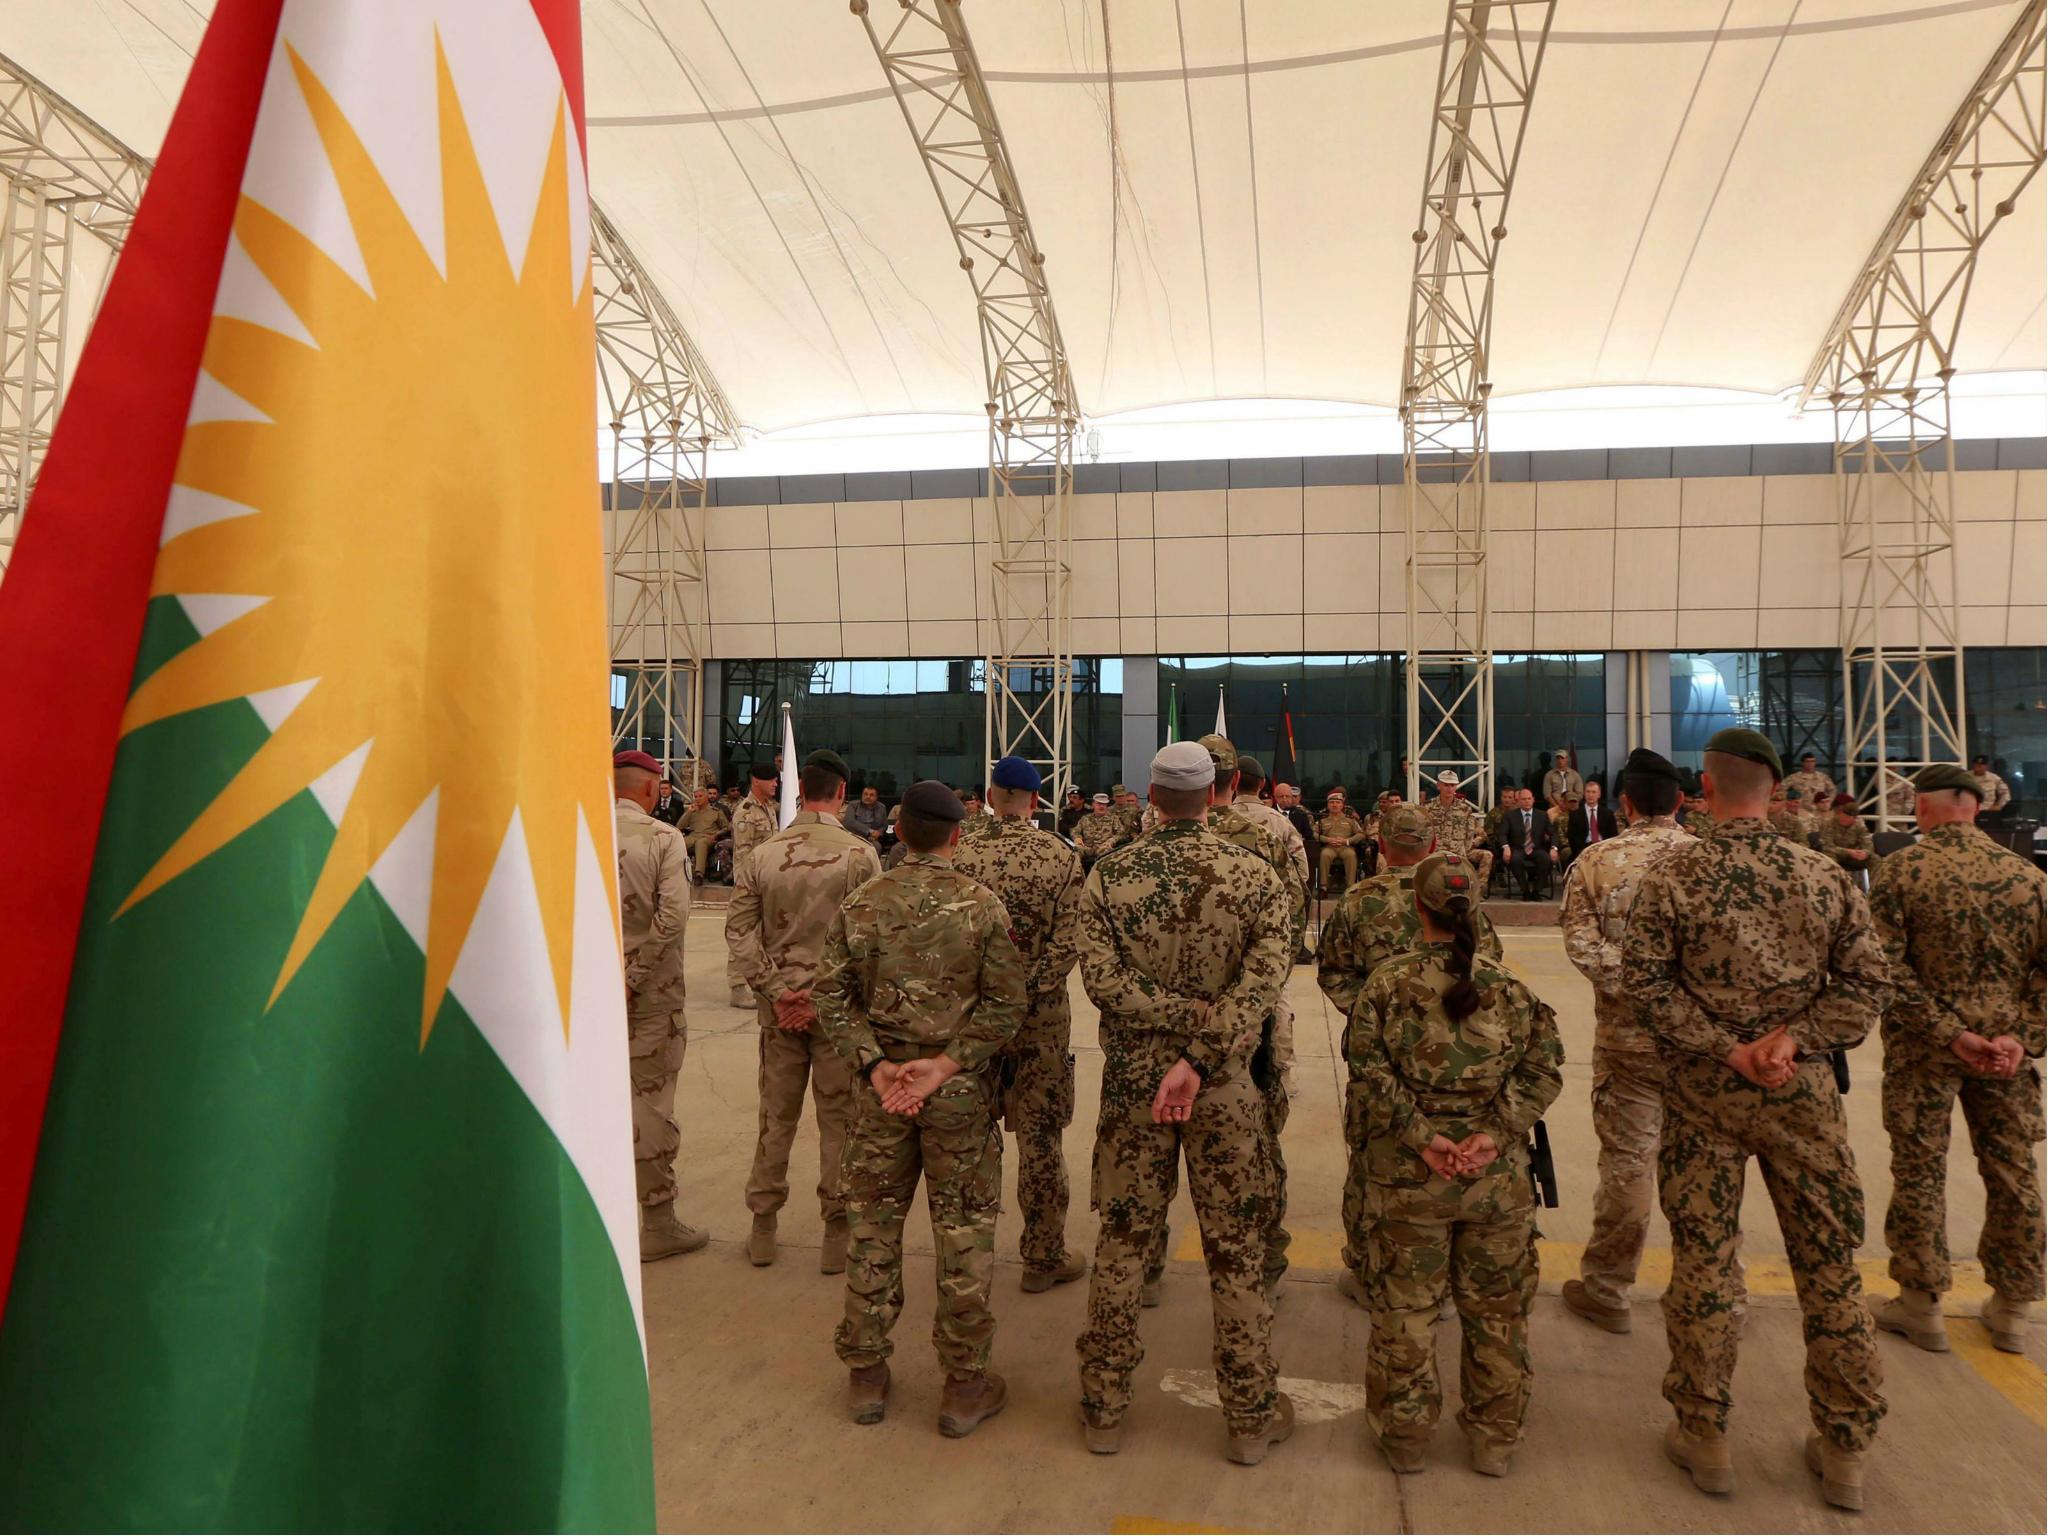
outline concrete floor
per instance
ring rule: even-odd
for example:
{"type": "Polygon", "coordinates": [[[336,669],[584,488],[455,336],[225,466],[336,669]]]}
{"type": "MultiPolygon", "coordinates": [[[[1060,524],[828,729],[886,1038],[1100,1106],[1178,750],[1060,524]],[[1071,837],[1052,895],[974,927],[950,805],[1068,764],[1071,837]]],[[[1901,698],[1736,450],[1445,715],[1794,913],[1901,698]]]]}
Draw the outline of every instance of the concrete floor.
{"type": "MultiPolygon", "coordinates": [[[[746,1263],[744,1187],[756,1123],[755,1022],[725,1005],[721,914],[704,902],[689,924],[690,1040],[680,1093],[682,1214],[713,1234],[709,1249],[642,1268],[651,1367],[659,1518],[663,1530],[1274,1531],[1812,1530],[2037,1531],[2044,1529],[2043,1340],[2037,1324],[2026,1356],[1999,1355],[1971,1317],[1985,1292],[1974,1263],[1963,1265],[1951,1305],[1954,1353],[1929,1356],[1888,1335],[1882,1345],[1890,1407],[1860,1520],[1826,1508],[1799,1455],[1806,1428],[1800,1322],[1774,1217],[1753,1177],[1744,1216],[1753,1310],[1736,1383],[1737,1493],[1722,1500],[1702,1496],[1658,1452],[1668,1410],[1658,1391],[1667,1351],[1655,1298],[1668,1271],[1668,1236],[1659,1217],[1650,1238],[1632,1336],[1608,1336],[1566,1314],[1556,1296],[1587,1235],[1595,1149],[1588,1108],[1592,999],[1551,928],[1507,931],[1508,960],[1558,1013],[1568,1055],[1565,1092],[1549,1117],[1564,1203],[1543,1218],[1543,1284],[1532,1324],[1537,1380],[1526,1441],[1506,1482],[1471,1474],[1455,1424],[1455,1327],[1442,1331],[1447,1408],[1426,1473],[1397,1480],[1366,1442],[1362,1406],[1367,1317],[1335,1292],[1342,1161],[1336,1019],[1305,965],[1294,972],[1299,1090],[1287,1136],[1294,1259],[1274,1332],[1282,1376],[1302,1412],[1298,1433],[1256,1470],[1228,1465],[1211,1384],[1208,1299],[1186,1193],[1177,1204],[1165,1305],[1142,1315],[1147,1354],[1120,1456],[1092,1458],[1080,1443],[1074,1340],[1084,1322],[1086,1281],[1033,1297],[1019,1291],[1013,1205],[998,1230],[996,1367],[1010,1380],[1010,1406],[966,1441],[944,1441],[934,1428],[941,1378],[928,1341],[933,1278],[928,1220],[913,1216],[889,1418],[879,1427],[856,1427],[843,1414],[844,1374],[829,1344],[844,1294],[838,1280],[817,1274],[816,1137],[808,1128],[797,1144],[780,1261],[764,1270],[746,1263]]],[[[1865,1281],[1888,1294],[1880,1229],[1889,1182],[1874,1043],[1855,1054],[1850,1117],[1870,1210],[1865,1281]]],[[[1080,1105],[1067,1144],[1076,1192],[1069,1244],[1093,1251],[1085,1172],[1101,1074],[1094,1011],[1074,982],[1080,1105]]],[[[1951,1233],[1955,1252],[1972,1253],[1983,1197],[1966,1150],[1952,1158],[1951,1233]]]]}

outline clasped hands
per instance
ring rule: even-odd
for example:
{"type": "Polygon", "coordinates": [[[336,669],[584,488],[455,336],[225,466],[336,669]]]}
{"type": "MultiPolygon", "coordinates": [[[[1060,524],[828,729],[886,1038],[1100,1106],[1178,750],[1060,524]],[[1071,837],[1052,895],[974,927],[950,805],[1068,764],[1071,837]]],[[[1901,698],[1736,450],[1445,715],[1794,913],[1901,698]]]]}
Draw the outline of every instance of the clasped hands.
{"type": "Polygon", "coordinates": [[[937,1088],[957,1074],[961,1067],[950,1056],[942,1054],[936,1057],[916,1059],[900,1063],[885,1060],[878,1062],[870,1069],[869,1078],[886,1112],[911,1119],[921,1112],[925,1101],[937,1088]]]}
{"type": "Polygon", "coordinates": [[[2008,1078],[2015,1077],[2024,1058],[2024,1049],[2018,1040],[2008,1035],[1990,1039],[1967,1030],[1957,1036],[1950,1044],[1950,1049],[1967,1068],[1985,1075],[2008,1078]]]}
{"type": "Polygon", "coordinates": [[[789,990],[778,994],[773,1004],[778,1028],[788,1032],[807,1032],[817,1017],[811,989],[789,990]]]}
{"type": "Polygon", "coordinates": [[[1768,1089],[1780,1087],[1790,1080],[1796,1071],[1798,1045],[1788,1034],[1788,1026],[1781,1024],[1756,1040],[1737,1045],[1725,1058],[1726,1065],[1755,1085],[1768,1089]]]}
{"type": "Polygon", "coordinates": [[[1499,1156],[1499,1146],[1487,1132],[1474,1132],[1458,1143],[1441,1134],[1435,1135],[1427,1147],[1421,1148],[1419,1154],[1435,1176],[1446,1179],[1465,1178],[1479,1174],[1499,1156]]]}

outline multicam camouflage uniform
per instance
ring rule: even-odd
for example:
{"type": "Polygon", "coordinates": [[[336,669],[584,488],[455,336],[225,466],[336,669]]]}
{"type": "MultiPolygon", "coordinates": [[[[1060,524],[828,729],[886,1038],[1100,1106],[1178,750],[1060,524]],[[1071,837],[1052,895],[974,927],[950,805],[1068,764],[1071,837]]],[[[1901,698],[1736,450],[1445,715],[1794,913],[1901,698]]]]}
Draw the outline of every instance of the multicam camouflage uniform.
{"type": "Polygon", "coordinates": [[[1795,792],[1799,795],[1802,807],[1810,811],[1816,808],[1824,809],[1831,805],[1837,793],[1836,787],[1830,776],[1817,770],[1809,772],[1803,771],[1788,774],[1782,782],[1787,793],[1795,792]]]}
{"type": "Polygon", "coordinates": [[[680,1137],[674,1114],[677,1080],[686,1050],[684,939],[690,900],[688,858],[681,833],[622,798],[614,803],[627,1011],[636,1184],[643,1207],[671,1206],[677,1198],[674,1165],[680,1137]]]}
{"type": "Polygon", "coordinates": [[[1171,822],[1153,837],[1109,855],[1092,870],[1083,893],[1080,942],[1082,980],[1101,1013],[1103,1081],[1091,1194],[1100,1222],[1086,1329],[1078,1339],[1084,1414],[1095,1427],[1113,1427],[1131,1404],[1131,1375],[1144,1356],[1137,1329],[1144,1259],[1166,1211],[1178,1159],[1184,1156],[1210,1274],[1217,1384],[1230,1434],[1248,1436],[1268,1424],[1277,1406],[1276,1370],[1270,1346],[1272,1313],[1261,1270],[1276,1190],[1265,1104],[1249,1073],[1249,1057],[1292,961],[1287,895],[1269,865],[1191,822],[1171,822]],[[1151,1109],[1159,1084],[1183,1054],[1205,1075],[1187,1122],[1154,1124],[1151,1109]]]}
{"type": "Polygon", "coordinates": [[[819,1201],[827,1223],[842,1219],[844,1204],[839,1192],[840,1159],[850,1101],[847,1065],[814,1028],[787,1030],[779,1026],[773,1000],[785,992],[812,988],[829,924],[846,895],[881,872],[873,847],[826,815],[801,810],[790,826],[766,840],[737,862],[735,893],[727,916],[726,939],[756,997],[760,1028],[759,1127],[746,1199],[757,1217],[777,1213],[789,1195],[787,1169],[808,1082],[816,1110],[820,1141],[819,1201]]]}
{"type": "Polygon", "coordinates": [[[1009,1085],[1002,1093],[1002,1115],[1018,1143],[1018,1200],[1023,1220],[1019,1251],[1027,1269],[1057,1270],[1065,1260],[1065,1222],[1070,1196],[1062,1135],[1075,1114],[1075,1073],[1067,979],[1078,961],[1077,928],[1082,876],[1078,857],[1064,840],[1021,817],[1004,817],[968,843],[964,838],[953,866],[995,893],[1008,913],[1009,933],[1021,954],[1027,978],[1027,1008],[1022,1025],[1007,1047],[1009,1085]]]}
{"type": "Polygon", "coordinates": [[[1668,815],[1639,819],[1612,837],[1585,849],[1567,875],[1559,920],[1566,954],[1594,988],[1596,1028],[1593,1062],[1592,1113],[1600,1148],[1592,1230],[1581,1261],[1581,1279],[1587,1293],[1602,1307],[1625,1310],[1637,1271],[1655,1197],[1655,1160],[1663,1122],[1663,1069],[1653,1038],[1642,1028],[1624,991],[1621,942],[1640,883],[1652,864],[1697,842],[1668,815]]]}
{"type": "Polygon", "coordinates": [[[1783,1235],[1805,1319],[1807,1386],[1815,1428],[1842,1450],[1864,1451],[1883,1416],[1882,1375],[1854,1257],[1864,1231],[1863,1197],[1827,1052],[1859,1043],[1876,1023],[1891,988],[1861,890],[1829,860],[1780,838],[1762,817],[1719,820],[1711,836],[1665,857],[1642,879],[1623,942],[1622,987],[1664,1057],[1666,1122],[1659,1157],[1660,1201],[1674,1240],[1673,1276],[1662,1302],[1673,1357],[1663,1389],[1688,1434],[1726,1430],[1742,1297],[1736,1266],[1746,1161],[1756,1157],[1783,1235]],[[1792,1079],[1778,1089],[1760,1089],[1725,1064],[1728,1052],[1785,1022],[1802,1055],[1792,1079]]]}
{"type": "Polygon", "coordinates": [[[1859,817],[1845,825],[1835,816],[1829,815],[1818,829],[1819,850],[1853,874],[1870,871],[1875,868],[1874,845],[1868,829],[1859,817]],[[1866,856],[1860,860],[1847,857],[1849,851],[1860,849],[1866,856]]]}
{"type": "Polygon", "coordinates": [[[1986,1217],[1978,1248],[1988,1282],[2007,1300],[2029,1302],[2043,1298],[2044,1207],[2033,1145],[2043,1139],[2041,1058],[2045,1050],[2043,872],[1966,823],[1934,827],[1916,844],[1881,861],[1873,878],[1869,904],[1899,989],[1884,1020],[1883,1118],[1892,1146],[1893,1193],[1884,1224],[1892,1277],[1902,1285],[1941,1294],[1952,1282],[1946,1239],[1945,1189],[1953,1106],[1958,1097],[1986,1191],[1986,1217]],[[1948,1047],[1962,1032],[2018,1038],[2031,1060],[2011,1079],[1984,1076],[1967,1069],[1948,1047]]]}
{"type": "MultiPolygon", "coordinates": [[[[733,882],[737,888],[740,870],[749,851],[776,833],[779,810],[763,804],[750,792],[743,796],[731,813],[731,832],[733,844],[733,882]]],[[[747,986],[747,976],[728,938],[727,978],[729,986],[736,990],[747,986]]]]}
{"type": "Polygon", "coordinates": [[[912,852],[895,869],[856,888],[831,918],[815,991],[819,1028],[853,1076],[853,1109],[844,1152],[843,1190],[850,1226],[845,1314],[834,1335],[838,1356],[854,1369],[876,1365],[891,1355],[890,1333],[903,1305],[902,1231],[921,1173],[925,1181],[938,1272],[933,1344],[949,1377],[978,1376],[987,1370],[995,1324],[990,1308],[996,1222],[1001,1192],[1001,1135],[996,1123],[996,1059],[1025,1017],[1026,977],[1002,902],[944,858],[912,852]],[[914,1118],[886,1112],[869,1076],[880,1060],[903,1061],[943,1054],[961,1070],[933,1092],[914,1118]]]}
{"type": "Polygon", "coordinates": [[[1474,1445],[1509,1451],[1519,1442],[1532,1382],[1526,1323],[1538,1281],[1534,1187],[1524,1137],[1561,1090],[1563,1052],[1552,1011],[1512,976],[1482,958],[1472,967],[1482,1006],[1463,1021],[1452,1021],[1441,1000],[1455,982],[1446,941],[1390,959],[1369,979],[1350,1017],[1346,1133],[1364,1181],[1372,1330],[1367,1369],[1367,1420],[1372,1432],[1390,1447],[1419,1446],[1433,1431],[1442,1407],[1434,1336],[1447,1289],[1462,1321],[1460,1424],[1474,1445]],[[1455,1142],[1480,1131],[1492,1136],[1500,1156],[1477,1176],[1445,1180],[1434,1175],[1418,1154],[1439,1133],[1455,1142]]]}
{"type": "Polygon", "coordinates": [[[1814,830],[1813,823],[1802,807],[1789,803],[1773,807],[1768,818],[1771,826],[1780,836],[1802,847],[1809,846],[1814,830]]]}
{"type": "MultiPolygon", "coordinates": [[[[1348,1059],[1351,1012],[1372,974],[1392,958],[1424,947],[1420,921],[1415,910],[1412,865],[1392,867],[1346,891],[1322,925],[1318,956],[1318,984],[1345,1021],[1338,1048],[1348,1059]]],[[[1359,1274],[1368,1256],[1364,1239],[1364,1195],[1362,1170],[1356,1159],[1348,1159],[1341,1209],[1344,1235],[1342,1261],[1345,1268],[1359,1274]]],[[[1472,912],[1479,957],[1498,962],[1503,952],[1496,929],[1483,911],[1472,912]]]]}
{"type": "Polygon", "coordinates": [[[1440,795],[1423,807],[1423,814],[1435,839],[1438,852],[1457,855],[1472,864],[1481,893],[1487,888],[1494,856],[1482,843],[1484,825],[1482,815],[1470,801],[1455,796],[1446,802],[1440,795]]]}

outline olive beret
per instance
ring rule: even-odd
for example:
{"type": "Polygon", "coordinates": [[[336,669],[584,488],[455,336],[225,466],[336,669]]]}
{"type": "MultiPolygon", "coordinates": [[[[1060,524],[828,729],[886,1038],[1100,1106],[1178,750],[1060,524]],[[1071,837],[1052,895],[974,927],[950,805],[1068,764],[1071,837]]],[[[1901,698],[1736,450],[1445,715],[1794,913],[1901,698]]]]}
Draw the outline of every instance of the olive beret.
{"type": "Polygon", "coordinates": [[[903,794],[900,811],[928,820],[947,823],[958,823],[964,820],[967,813],[958,795],[942,781],[922,780],[912,784],[903,794]]]}
{"type": "Polygon", "coordinates": [[[1198,743],[1209,755],[1217,778],[1226,778],[1237,771],[1237,753],[1233,744],[1226,738],[1218,734],[1210,733],[1200,737],[1198,743]]]}
{"type": "Polygon", "coordinates": [[[1622,776],[1658,779],[1677,784],[1682,784],[1681,776],[1675,766],[1663,756],[1647,748],[1639,747],[1631,751],[1622,768],[1622,776]]]}
{"type": "Polygon", "coordinates": [[[1760,733],[1745,728],[1731,727],[1717,732],[1706,742],[1705,751],[1745,759],[1768,767],[1775,778],[1783,778],[1782,763],[1774,746],[1760,733]]]}
{"type": "Polygon", "coordinates": [[[803,760],[802,767],[806,769],[821,768],[836,774],[843,780],[850,778],[850,773],[844,760],[835,752],[829,749],[818,749],[807,755],[803,760]]]}
{"type": "Polygon", "coordinates": [[[1265,766],[1257,759],[1247,755],[1239,755],[1236,764],[1236,771],[1242,776],[1247,775],[1262,780],[1266,777],[1265,766]]]}
{"type": "Polygon", "coordinates": [[[1938,764],[1921,770],[1912,781],[1917,793],[1932,793],[1951,790],[1969,793],[1981,802],[1984,795],[1983,786],[1964,768],[1951,764],[1938,764]]]}

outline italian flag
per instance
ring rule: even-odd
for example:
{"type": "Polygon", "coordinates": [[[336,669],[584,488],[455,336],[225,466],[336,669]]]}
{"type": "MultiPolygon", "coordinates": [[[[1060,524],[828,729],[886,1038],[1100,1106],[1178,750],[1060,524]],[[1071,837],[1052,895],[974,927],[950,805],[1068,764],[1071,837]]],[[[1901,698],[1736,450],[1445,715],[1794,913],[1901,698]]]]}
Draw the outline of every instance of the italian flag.
{"type": "Polygon", "coordinates": [[[0,1521],[19,1529],[648,1529],[654,1503],[615,888],[578,17],[573,0],[220,0],[79,370],[0,599],[0,1521]]]}

